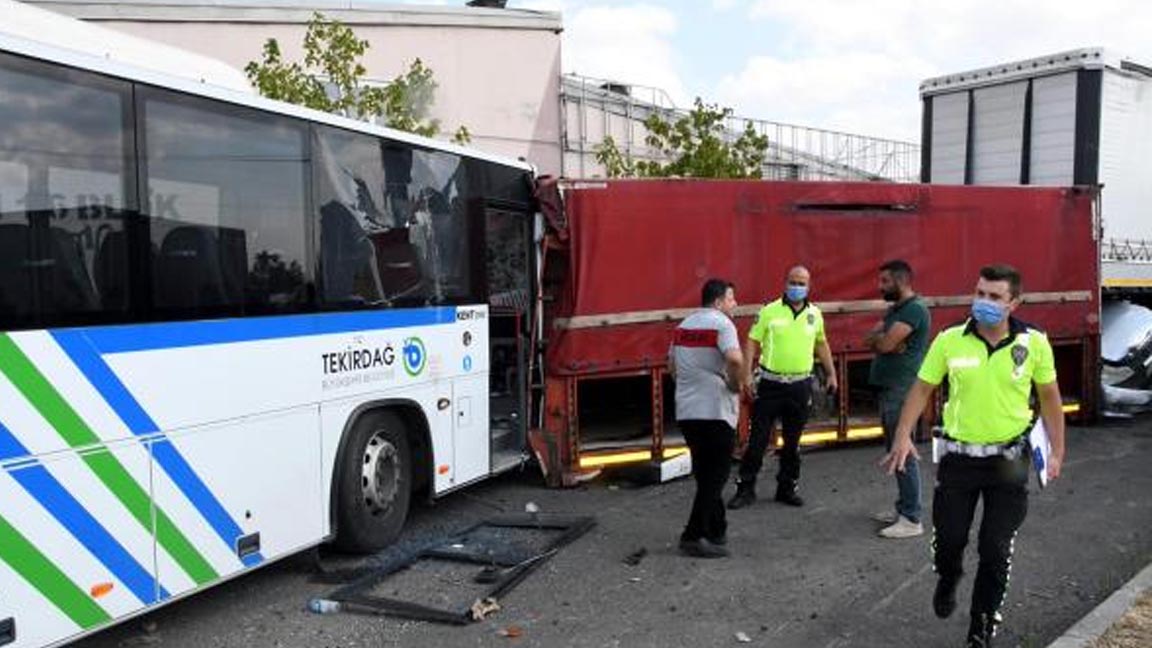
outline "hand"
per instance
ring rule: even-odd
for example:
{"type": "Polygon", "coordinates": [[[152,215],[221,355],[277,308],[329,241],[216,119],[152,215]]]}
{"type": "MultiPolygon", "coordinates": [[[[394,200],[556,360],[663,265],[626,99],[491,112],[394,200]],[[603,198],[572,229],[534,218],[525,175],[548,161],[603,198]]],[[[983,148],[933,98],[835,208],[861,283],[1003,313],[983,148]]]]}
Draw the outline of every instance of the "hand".
{"type": "Polygon", "coordinates": [[[734,381],[730,380],[725,380],[725,385],[729,391],[737,394],[742,393],[743,389],[743,384],[739,381],[734,381]]]}
{"type": "Polygon", "coordinates": [[[838,390],[838,382],[835,373],[829,373],[826,378],[825,384],[825,388],[827,392],[831,394],[835,394],[838,390]]]}
{"type": "Polygon", "coordinates": [[[909,435],[902,434],[898,431],[891,451],[880,460],[879,466],[886,474],[891,475],[898,471],[903,472],[905,468],[905,464],[909,456],[918,459],[920,458],[919,454],[909,435]]]}
{"type": "Polygon", "coordinates": [[[745,399],[750,402],[754,401],[756,397],[756,389],[752,379],[746,380],[742,386],[742,394],[745,399]]]}
{"type": "Polygon", "coordinates": [[[869,331],[870,336],[875,335],[882,334],[884,331],[884,322],[881,318],[869,331]]]}
{"type": "Polygon", "coordinates": [[[1048,480],[1050,482],[1060,477],[1062,468],[1063,458],[1055,455],[1049,455],[1048,462],[1046,469],[1048,480]]]}

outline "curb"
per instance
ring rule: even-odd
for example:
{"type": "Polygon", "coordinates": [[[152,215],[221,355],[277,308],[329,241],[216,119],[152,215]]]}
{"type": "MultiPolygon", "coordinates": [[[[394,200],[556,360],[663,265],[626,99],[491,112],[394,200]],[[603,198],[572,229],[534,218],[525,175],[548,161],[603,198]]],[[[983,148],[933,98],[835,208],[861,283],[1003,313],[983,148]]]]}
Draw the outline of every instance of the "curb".
{"type": "Polygon", "coordinates": [[[1152,564],[1150,564],[1093,610],[1070,628],[1061,636],[1047,646],[1047,648],[1086,648],[1103,634],[1132,607],[1138,598],[1146,591],[1152,590],[1152,564]]]}

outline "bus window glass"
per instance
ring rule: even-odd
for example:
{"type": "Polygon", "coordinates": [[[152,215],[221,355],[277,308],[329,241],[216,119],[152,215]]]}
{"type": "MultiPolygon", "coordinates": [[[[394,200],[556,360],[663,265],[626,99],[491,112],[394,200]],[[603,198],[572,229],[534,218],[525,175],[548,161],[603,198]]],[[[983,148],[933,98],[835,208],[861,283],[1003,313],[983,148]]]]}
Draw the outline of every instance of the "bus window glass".
{"type": "Polygon", "coordinates": [[[327,306],[395,306],[464,302],[470,296],[469,227],[464,210],[464,176],[458,155],[422,150],[332,128],[317,128],[314,146],[316,157],[316,198],[319,239],[321,296],[327,306]]]}
{"type": "Polygon", "coordinates": [[[129,165],[125,127],[127,85],[0,55],[0,189],[0,317],[3,328],[62,325],[116,319],[128,308],[127,255],[124,243],[124,218],[127,207],[125,170],[129,165]]]}
{"type": "Polygon", "coordinates": [[[324,127],[316,127],[314,136],[316,204],[318,221],[319,253],[318,273],[321,299],[328,307],[344,306],[363,307],[383,304],[386,296],[394,297],[419,286],[419,274],[414,259],[405,258],[397,234],[405,233],[384,221],[384,168],[378,140],[372,137],[324,127]]]}
{"type": "Polygon", "coordinates": [[[425,274],[429,277],[431,297],[436,301],[466,301],[474,292],[471,285],[470,240],[470,222],[466,213],[466,177],[460,157],[453,154],[428,150],[414,150],[412,154],[411,177],[409,187],[408,215],[413,238],[428,269],[425,274]]]}
{"type": "Polygon", "coordinates": [[[305,246],[306,179],[305,130],[292,120],[154,91],[144,100],[147,193],[153,263],[153,305],[162,316],[207,316],[244,313],[274,313],[299,311],[308,304],[305,246]]]}

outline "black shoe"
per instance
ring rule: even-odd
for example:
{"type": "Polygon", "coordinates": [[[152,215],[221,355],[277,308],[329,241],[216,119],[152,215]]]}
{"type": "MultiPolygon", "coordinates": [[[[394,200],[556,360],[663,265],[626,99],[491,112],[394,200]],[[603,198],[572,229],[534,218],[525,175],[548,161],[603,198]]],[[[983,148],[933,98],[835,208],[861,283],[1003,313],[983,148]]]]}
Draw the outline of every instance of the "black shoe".
{"type": "Polygon", "coordinates": [[[736,493],[727,504],[727,508],[731,510],[735,510],[743,508],[750,505],[755,502],[757,497],[754,489],[750,488],[741,489],[739,487],[736,493]]]}
{"type": "Polygon", "coordinates": [[[950,617],[957,607],[956,590],[960,578],[952,578],[940,577],[937,582],[933,599],[933,607],[935,614],[938,618],[944,619],[950,617]]]}
{"type": "Polygon", "coordinates": [[[787,505],[795,507],[800,507],[804,505],[804,500],[798,495],[794,489],[778,489],[775,495],[775,501],[787,505]]]}
{"type": "Polygon", "coordinates": [[[682,539],[679,544],[679,548],[681,553],[688,556],[700,558],[721,558],[729,556],[728,552],[724,547],[716,545],[709,541],[704,539],[696,540],[684,540],[682,539]]]}
{"type": "Polygon", "coordinates": [[[967,639],[967,644],[968,648],[991,648],[993,644],[993,639],[995,632],[996,621],[994,615],[979,614],[971,616],[967,639]]]}

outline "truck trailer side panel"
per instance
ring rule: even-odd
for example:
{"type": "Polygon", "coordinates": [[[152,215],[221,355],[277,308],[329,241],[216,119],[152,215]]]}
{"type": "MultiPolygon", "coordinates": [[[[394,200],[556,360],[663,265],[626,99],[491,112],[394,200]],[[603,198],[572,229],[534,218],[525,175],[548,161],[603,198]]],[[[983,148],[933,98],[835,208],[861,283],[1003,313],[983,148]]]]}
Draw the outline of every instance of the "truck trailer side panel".
{"type": "Polygon", "coordinates": [[[722,277],[735,282],[740,306],[735,323],[744,336],[762,304],[779,298],[787,269],[801,263],[812,271],[812,299],[821,306],[844,390],[821,416],[814,416],[810,428],[826,441],[849,440],[878,431],[867,381],[870,353],[862,342],[887,305],[877,295],[877,267],[888,259],[903,258],[915,268],[917,291],[930,301],[935,329],[966,319],[978,268],[1002,261],[1020,268],[1029,300],[1018,315],[1046,331],[1055,345],[1067,402],[1089,414],[1095,407],[1099,320],[1099,269],[1094,224],[1094,189],[1073,188],[978,187],[860,183],[677,180],[570,182],[565,188],[562,226],[551,238],[546,289],[547,384],[544,422],[533,443],[554,483],[569,483],[594,449],[626,450],[640,460],[665,457],[664,427],[672,432],[664,374],[668,345],[677,322],[698,307],[700,286],[707,277],[722,277]],[[591,438],[587,424],[614,397],[616,411],[636,413],[638,435],[591,438]],[[622,380],[604,391],[593,391],[588,384],[622,380]]]}

